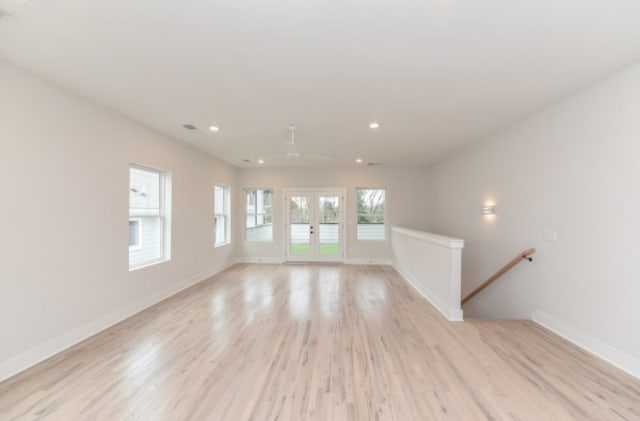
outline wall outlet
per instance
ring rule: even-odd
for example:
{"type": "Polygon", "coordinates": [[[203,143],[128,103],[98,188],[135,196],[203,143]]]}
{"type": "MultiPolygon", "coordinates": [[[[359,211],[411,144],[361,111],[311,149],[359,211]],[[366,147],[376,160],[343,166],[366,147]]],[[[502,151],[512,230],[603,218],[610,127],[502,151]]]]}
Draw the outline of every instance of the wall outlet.
{"type": "Polygon", "coordinates": [[[545,229],[543,232],[543,239],[546,241],[556,241],[557,239],[557,231],[550,229],[545,229]]]}

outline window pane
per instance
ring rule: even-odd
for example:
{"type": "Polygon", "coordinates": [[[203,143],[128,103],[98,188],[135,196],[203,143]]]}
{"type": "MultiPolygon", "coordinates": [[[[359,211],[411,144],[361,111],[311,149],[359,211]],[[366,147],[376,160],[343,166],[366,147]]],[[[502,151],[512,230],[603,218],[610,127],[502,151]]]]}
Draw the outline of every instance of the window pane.
{"type": "Polygon", "coordinates": [[[338,221],[339,209],[339,196],[320,196],[318,201],[319,205],[319,229],[318,234],[319,254],[340,254],[339,239],[339,225],[338,221]]]}
{"type": "Polygon", "coordinates": [[[264,224],[272,224],[273,201],[273,194],[272,190],[263,190],[263,202],[264,210],[263,208],[264,220],[264,224]]]}
{"type": "Polygon", "coordinates": [[[371,214],[384,215],[385,194],[385,190],[381,189],[357,189],[358,209],[358,214],[371,214]]]}
{"type": "Polygon", "coordinates": [[[305,196],[298,196],[296,197],[292,197],[290,201],[290,224],[310,224],[310,219],[309,198],[305,196]]]}
{"type": "Polygon", "coordinates": [[[272,190],[268,189],[248,189],[246,193],[247,207],[246,220],[246,233],[245,237],[247,241],[272,241],[273,237],[272,220],[272,190]]]}
{"type": "Polygon", "coordinates": [[[215,245],[222,245],[230,242],[229,222],[230,218],[229,211],[230,213],[229,204],[230,204],[229,189],[227,186],[216,185],[214,188],[214,201],[215,235],[215,245]]]}
{"type": "Polygon", "coordinates": [[[310,198],[306,196],[295,196],[290,199],[290,239],[289,241],[291,254],[308,254],[310,251],[310,211],[309,207],[310,203],[310,198]]]}
{"type": "Polygon", "coordinates": [[[131,168],[130,173],[130,209],[138,209],[145,210],[149,209],[158,211],[160,207],[160,179],[161,175],[159,172],[143,170],[136,168],[131,168]]]}
{"type": "Polygon", "coordinates": [[[162,190],[165,185],[163,179],[168,175],[164,172],[132,166],[130,170],[129,193],[129,269],[134,268],[155,261],[159,261],[168,256],[169,251],[165,249],[165,225],[168,215],[164,215],[166,207],[162,202],[167,195],[162,190]]]}
{"type": "Polygon", "coordinates": [[[319,197],[319,201],[320,223],[338,223],[339,196],[329,196],[327,197],[319,197]]]}
{"type": "Polygon", "coordinates": [[[222,214],[221,216],[216,216],[215,218],[216,232],[216,238],[215,240],[216,244],[221,244],[226,242],[225,218],[222,214]]]}
{"type": "Polygon", "coordinates": [[[384,240],[386,235],[385,222],[384,218],[385,210],[385,201],[386,191],[383,189],[356,189],[357,201],[357,240],[384,240]]]}
{"type": "Polygon", "coordinates": [[[255,227],[247,228],[246,235],[246,239],[249,241],[272,241],[272,225],[268,225],[262,224],[264,225],[256,225],[255,227]]]}
{"type": "Polygon", "coordinates": [[[385,224],[357,224],[357,240],[385,240],[385,224]]]}
{"type": "Polygon", "coordinates": [[[246,203],[247,207],[246,212],[249,214],[255,214],[256,212],[256,190],[247,190],[246,195],[246,203]]]}
{"type": "Polygon", "coordinates": [[[140,221],[138,220],[130,220],[129,223],[129,246],[131,247],[140,245],[139,244],[140,239],[139,236],[139,225],[140,221]]]}
{"type": "Polygon", "coordinates": [[[214,200],[215,214],[220,214],[224,213],[225,204],[224,201],[224,188],[220,186],[215,186],[214,189],[214,200]]]}

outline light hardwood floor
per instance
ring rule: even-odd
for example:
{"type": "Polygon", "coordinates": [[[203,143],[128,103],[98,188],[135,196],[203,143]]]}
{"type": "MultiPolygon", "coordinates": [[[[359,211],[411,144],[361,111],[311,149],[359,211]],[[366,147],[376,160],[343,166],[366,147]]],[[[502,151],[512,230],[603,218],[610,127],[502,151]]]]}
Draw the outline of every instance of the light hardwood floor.
{"type": "Polygon", "coordinates": [[[191,288],[0,384],[0,419],[103,420],[461,420],[617,420],[640,420],[640,381],[595,358],[529,321],[485,321],[447,322],[388,266],[306,265],[238,265],[211,279],[191,288]]]}

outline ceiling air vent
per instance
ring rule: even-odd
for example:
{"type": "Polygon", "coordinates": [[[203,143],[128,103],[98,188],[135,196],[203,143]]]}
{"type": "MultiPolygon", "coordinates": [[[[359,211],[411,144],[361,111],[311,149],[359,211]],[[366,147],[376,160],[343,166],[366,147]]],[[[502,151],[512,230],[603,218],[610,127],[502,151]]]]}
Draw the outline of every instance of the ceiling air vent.
{"type": "Polygon", "coordinates": [[[370,162],[366,164],[368,165],[366,166],[379,166],[382,164],[378,162],[370,162]]]}
{"type": "Polygon", "coordinates": [[[196,131],[197,129],[197,127],[191,124],[184,124],[181,126],[187,130],[192,131],[196,131]]]}

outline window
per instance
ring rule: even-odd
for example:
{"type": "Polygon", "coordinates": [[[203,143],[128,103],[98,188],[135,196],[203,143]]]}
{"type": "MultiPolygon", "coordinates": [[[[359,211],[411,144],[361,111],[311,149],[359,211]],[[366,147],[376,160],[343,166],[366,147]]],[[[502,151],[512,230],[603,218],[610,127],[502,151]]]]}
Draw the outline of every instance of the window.
{"type": "Polygon", "coordinates": [[[383,189],[356,189],[357,203],[357,240],[385,240],[386,236],[385,221],[385,201],[386,191],[383,189]]]}
{"type": "Polygon", "coordinates": [[[248,189],[245,191],[246,207],[246,228],[245,237],[247,241],[273,241],[273,207],[272,203],[273,197],[272,189],[248,189]]]}
{"type": "Polygon", "coordinates": [[[170,259],[169,227],[170,223],[169,210],[170,196],[169,173],[133,165],[130,167],[129,190],[129,266],[130,270],[153,263],[164,261],[170,259]]]}
{"type": "Polygon", "coordinates": [[[214,206],[215,228],[215,246],[227,244],[230,242],[229,228],[230,228],[229,205],[229,189],[227,186],[217,185],[214,188],[214,206]]]}

